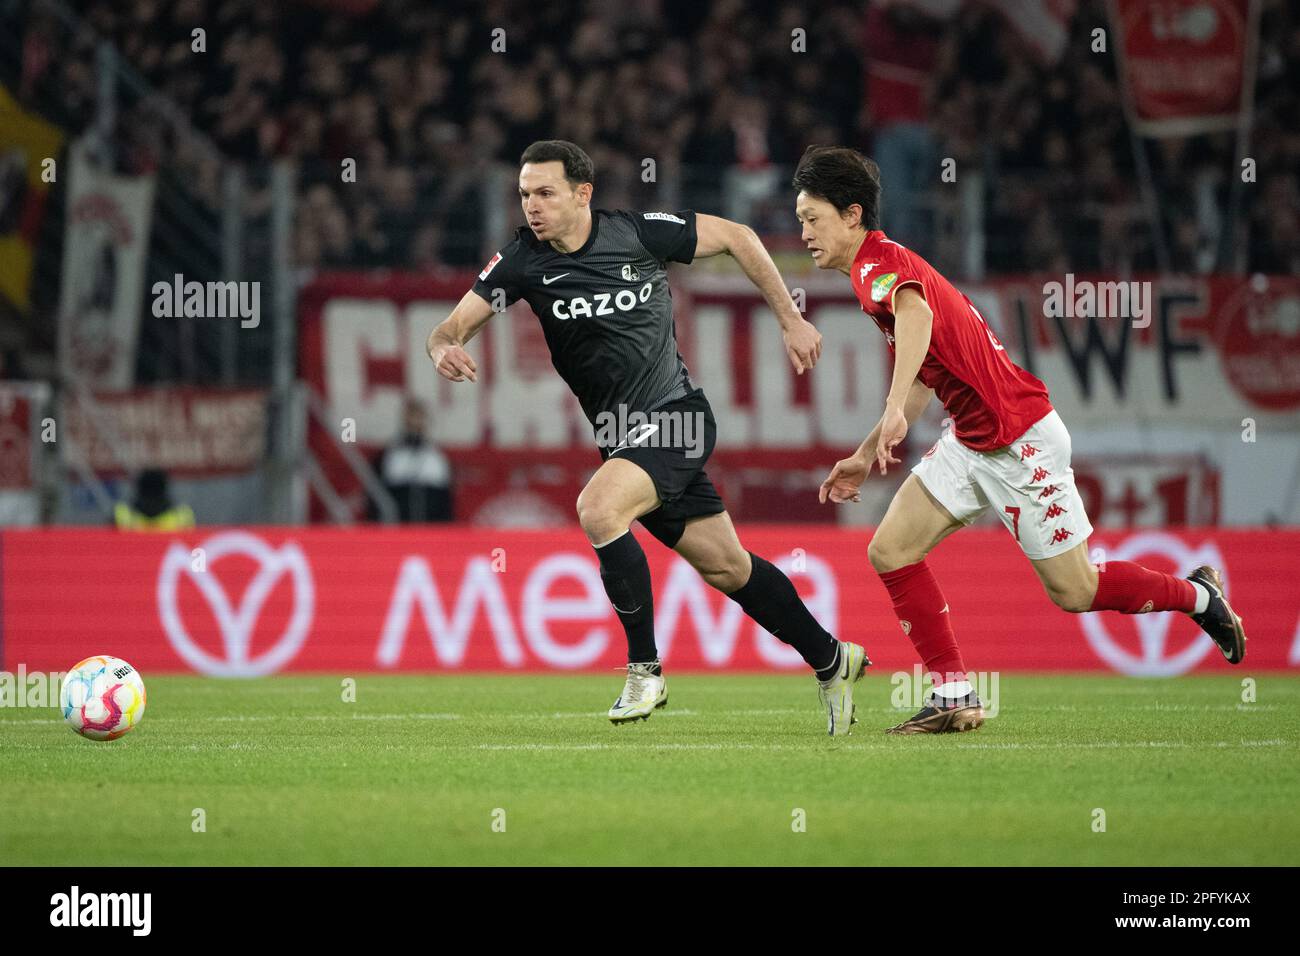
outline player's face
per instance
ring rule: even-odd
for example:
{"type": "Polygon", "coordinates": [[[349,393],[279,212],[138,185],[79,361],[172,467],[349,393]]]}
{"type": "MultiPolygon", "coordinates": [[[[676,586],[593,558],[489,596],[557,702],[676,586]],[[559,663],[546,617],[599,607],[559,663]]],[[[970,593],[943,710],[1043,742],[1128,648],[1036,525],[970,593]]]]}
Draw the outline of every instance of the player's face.
{"type": "Polygon", "coordinates": [[[801,191],[796,198],[796,215],[801,225],[801,237],[819,269],[838,269],[845,272],[851,265],[853,257],[860,242],[859,236],[851,223],[854,217],[840,212],[829,202],[801,191]]]}
{"type": "Polygon", "coordinates": [[[528,225],[538,240],[545,241],[565,236],[577,226],[583,210],[590,198],[591,184],[572,185],[565,177],[563,165],[559,160],[534,164],[524,164],[520,172],[519,191],[522,206],[528,225]]]}

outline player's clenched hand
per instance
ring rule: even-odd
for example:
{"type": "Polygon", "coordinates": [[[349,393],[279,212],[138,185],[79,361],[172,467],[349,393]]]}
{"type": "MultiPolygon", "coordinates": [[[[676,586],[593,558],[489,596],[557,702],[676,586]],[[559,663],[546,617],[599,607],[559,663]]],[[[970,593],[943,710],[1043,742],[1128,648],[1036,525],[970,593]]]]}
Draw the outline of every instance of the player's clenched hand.
{"type": "Polygon", "coordinates": [[[471,357],[462,347],[455,345],[440,345],[429,354],[439,374],[453,382],[465,381],[476,382],[476,365],[471,357]]]}
{"type": "Polygon", "coordinates": [[[887,464],[897,464],[901,461],[893,457],[893,448],[901,442],[908,432],[908,423],[902,410],[896,407],[887,407],[877,427],[878,435],[875,451],[876,459],[882,475],[887,473],[887,464]]]}
{"type": "Polygon", "coordinates": [[[850,457],[837,462],[827,478],[822,484],[819,491],[819,501],[824,504],[828,499],[833,502],[860,501],[859,488],[868,476],[873,463],[871,459],[856,454],[850,457]]]}
{"type": "Polygon", "coordinates": [[[783,331],[783,339],[790,359],[797,373],[802,375],[805,370],[811,370],[820,356],[822,336],[810,322],[800,318],[783,331]]]}

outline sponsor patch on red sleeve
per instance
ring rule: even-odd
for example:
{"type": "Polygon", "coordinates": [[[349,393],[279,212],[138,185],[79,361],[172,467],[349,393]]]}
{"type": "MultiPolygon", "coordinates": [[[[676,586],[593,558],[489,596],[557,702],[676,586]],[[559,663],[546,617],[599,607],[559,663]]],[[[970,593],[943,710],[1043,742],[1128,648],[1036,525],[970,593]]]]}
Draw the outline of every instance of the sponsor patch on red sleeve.
{"type": "Polygon", "coordinates": [[[501,253],[497,252],[487,264],[482,272],[478,276],[479,280],[486,280],[488,276],[495,267],[502,259],[501,253]]]}

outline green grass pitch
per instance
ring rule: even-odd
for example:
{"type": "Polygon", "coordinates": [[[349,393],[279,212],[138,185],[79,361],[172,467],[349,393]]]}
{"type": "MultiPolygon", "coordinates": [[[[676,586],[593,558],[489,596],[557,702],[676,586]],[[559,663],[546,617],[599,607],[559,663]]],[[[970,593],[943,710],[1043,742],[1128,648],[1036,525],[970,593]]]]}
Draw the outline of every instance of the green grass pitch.
{"type": "Polygon", "coordinates": [[[615,728],[603,716],[622,679],[610,676],[360,676],[354,704],[342,701],[341,677],[281,677],[250,681],[148,676],[149,706],[141,725],[116,743],[93,743],[75,736],[50,709],[0,709],[0,865],[456,864],[920,864],[942,860],[979,864],[1187,865],[1291,864],[1300,841],[1300,679],[1260,675],[1255,703],[1244,703],[1237,675],[1145,680],[1095,676],[1001,674],[998,715],[973,734],[900,738],[881,733],[902,715],[891,707],[888,677],[871,675],[857,686],[859,724],[847,740],[828,739],[810,677],[669,675],[670,704],[648,721],[615,728]],[[194,832],[195,809],[204,811],[207,832],[194,832]]]}

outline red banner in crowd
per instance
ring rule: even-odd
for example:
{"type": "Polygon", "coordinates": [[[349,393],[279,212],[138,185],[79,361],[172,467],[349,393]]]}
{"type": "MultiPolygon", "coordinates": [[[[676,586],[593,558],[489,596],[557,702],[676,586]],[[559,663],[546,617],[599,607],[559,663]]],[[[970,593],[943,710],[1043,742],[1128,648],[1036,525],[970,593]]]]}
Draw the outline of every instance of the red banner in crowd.
{"type": "MultiPolygon", "coordinates": [[[[198,529],[184,534],[153,535],[90,531],[8,531],[0,533],[3,551],[0,618],[5,670],[58,671],[93,653],[121,656],[147,673],[192,671],[222,676],[255,676],[280,672],[493,671],[605,670],[626,660],[624,636],[606,597],[593,553],[579,532],[460,529],[435,530],[198,529]]],[[[1230,669],[1220,654],[1184,614],[1066,614],[1050,604],[1027,561],[1004,532],[973,529],[950,538],[929,558],[948,599],[968,667],[979,670],[1109,670],[1148,677],[1230,669]]],[[[1093,560],[1133,560],[1182,575],[1203,562],[1219,566],[1251,636],[1243,675],[1300,666],[1300,606],[1293,583],[1300,577],[1300,531],[1206,529],[1093,536],[1093,560]]],[[[917,660],[866,557],[867,531],[788,525],[741,528],[744,544],[788,571],[816,617],[836,635],[864,644],[881,671],[910,670],[917,660]]],[[[654,578],[657,639],[662,656],[674,671],[803,670],[797,654],[744,617],[738,606],[706,585],[691,567],[642,533],[654,578]]]]}
{"type": "Polygon", "coordinates": [[[92,468],[100,474],[122,474],[127,468],[158,467],[177,477],[201,477],[247,471],[259,467],[265,454],[267,418],[266,392],[258,389],[217,389],[178,387],[161,387],[118,392],[97,392],[95,398],[100,415],[93,419],[79,402],[66,403],[65,426],[80,454],[87,455],[92,468]]]}
{"type": "Polygon", "coordinates": [[[43,449],[42,438],[48,440],[52,437],[53,421],[48,415],[50,388],[45,382],[0,382],[0,526],[28,526],[41,523],[41,495],[38,471],[43,449]]]}
{"type": "MultiPolygon", "coordinates": [[[[1053,403],[1075,437],[1076,472],[1097,527],[1171,527],[1222,523],[1253,525],[1279,520],[1275,475],[1294,472],[1300,389],[1300,339],[1294,323],[1300,307],[1300,280],[1290,277],[1161,278],[1131,283],[1072,276],[1018,276],[964,287],[1017,362],[1049,384],[1053,403]],[[1136,323],[1108,308],[1090,308],[1132,285],[1142,289],[1146,320],[1136,323]],[[1288,442],[1253,440],[1256,427],[1261,435],[1285,435],[1288,442]]],[[[433,437],[452,460],[457,520],[478,524],[558,527],[571,521],[578,493],[600,462],[589,425],[551,363],[540,325],[523,302],[492,319],[470,345],[480,373],[476,385],[439,380],[424,351],[426,337],[463,295],[474,275],[334,273],[319,276],[300,292],[300,376],[323,397],[333,435],[318,420],[309,432],[312,451],[333,489],[361,515],[365,496],[338,448],[346,440],[374,459],[399,430],[404,398],[417,397],[430,411],[433,437]]],[[[882,410],[891,367],[885,339],[863,315],[846,282],[813,275],[800,280],[807,315],[823,335],[822,357],[812,374],[794,375],[774,320],[749,282],[689,268],[673,272],[677,343],[696,381],[703,386],[717,418],[718,444],[706,467],[733,515],[744,521],[831,521],[850,517],[818,506],[815,491],[833,463],[856,447],[882,410]]],[[[944,412],[937,404],[913,427],[900,457],[910,463],[938,436],[944,412]]]]}
{"type": "Polygon", "coordinates": [[[0,491],[11,490],[27,490],[33,487],[34,479],[32,430],[33,424],[33,395],[26,383],[0,382],[0,491]]]}
{"type": "Polygon", "coordinates": [[[1243,101],[1243,79],[1249,75],[1253,79],[1253,69],[1247,69],[1258,27],[1253,0],[1112,0],[1112,22],[1118,30],[1122,70],[1133,120],[1138,131],[1146,135],[1189,135],[1232,128],[1238,123],[1243,101]]]}

